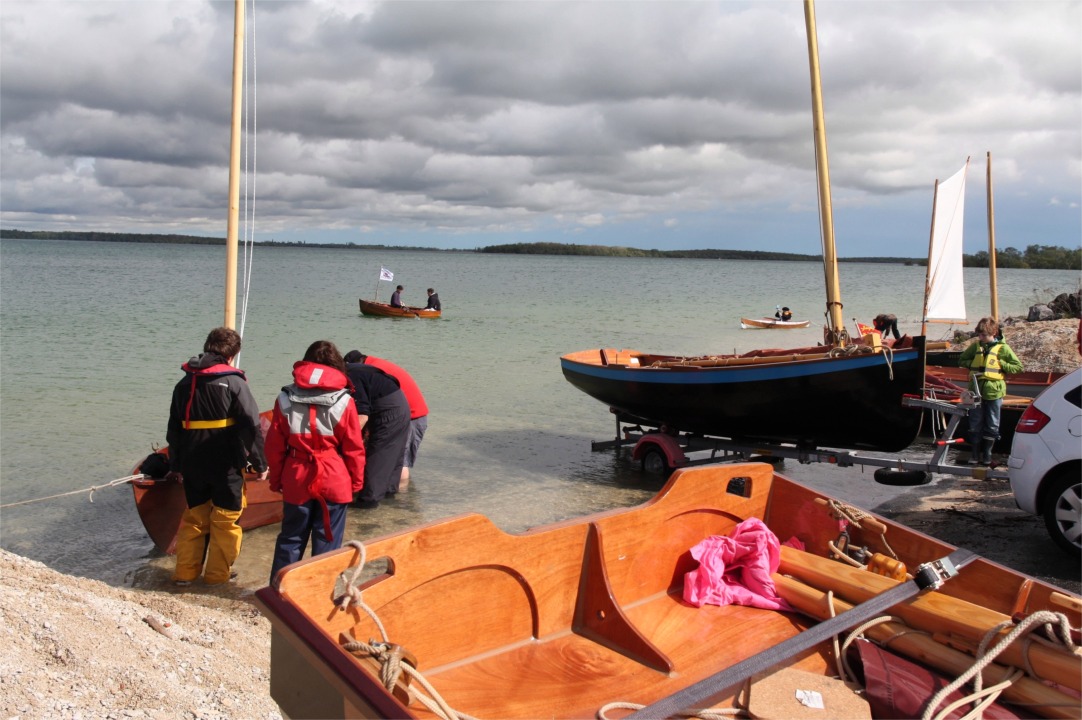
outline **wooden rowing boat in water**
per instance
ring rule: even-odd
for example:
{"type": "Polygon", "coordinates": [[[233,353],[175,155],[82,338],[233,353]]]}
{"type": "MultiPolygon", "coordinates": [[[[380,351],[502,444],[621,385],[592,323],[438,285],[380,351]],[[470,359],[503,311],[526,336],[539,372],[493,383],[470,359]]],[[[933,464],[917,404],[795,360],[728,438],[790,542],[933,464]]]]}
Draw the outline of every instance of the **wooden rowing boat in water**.
{"type": "MultiPolygon", "coordinates": [[[[440,698],[455,711],[479,718],[594,718],[609,702],[658,703],[756,654],[796,638],[830,614],[826,593],[833,593],[837,613],[892,588],[921,565],[947,556],[954,548],[911,529],[859,512],[774,472],[769,464],[712,465],[677,471],[655,498],[637,507],[604,512],[512,535],[504,533],[479,514],[463,515],[391,534],[291,565],[255,597],[272,624],[270,693],[288,717],[432,718],[419,694],[440,698]],[[689,571],[703,569],[690,553],[702,541],[741,531],[757,518],[784,543],[776,572],[769,576],[791,611],[735,604],[696,607],[684,599],[689,571]],[[404,661],[424,679],[380,681],[380,664],[404,661]],[[862,549],[842,562],[832,559],[831,545],[862,549]]],[[[977,558],[939,588],[890,607],[891,624],[867,631],[868,638],[891,638],[889,652],[861,645],[886,657],[918,660],[952,679],[974,663],[973,653],[984,634],[1003,621],[1018,623],[1040,611],[1059,611],[1077,628],[1081,599],[992,562],[977,558]]],[[[828,640],[776,663],[787,672],[716,691],[705,705],[749,708],[755,717],[804,717],[792,693],[813,681],[829,700],[825,717],[870,717],[866,702],[837,681],[834,649],[828,640]]],[[[1046,717],[1077,717],[1082,658],[1066,649],[1034,644],[1028,670],[999,698],[1046,717]]],[[[1027,666],[1016,642],[984,669],[986,686],[1008,670],[1027,666]]]]}
{"type": "Polygon", "coordinates": [[[741,329],[794,329],[805,328],[810,325],[810,320],[798,321],[787,321],[770,317],[764,317],[759,319],[745,318],[741,317],[741,329]]]}
{"type": "Polygon", "coordinates": [[[440,318],[442,313],[438,310],[415,307],[394,307],[388,304],[360,299],[359,304],[361,313],[367,316],[406,318],[440,318]]]}
{"type": "MultiPolygon", "coordinates": [[[[166,554],[175,554],[176,537],[180,526],[182,516],[187,507],[183,486],[179,482],[164,479],[164,473],[159,479],[145,475],[131,481],[136,508],[140,518],[148,534],[159,550],[166,554]]],[[[255,476],[245,476],[245,507],[238,521],[241,528],[246,530],[281,522],[283,515],[282,494],[271,490],[267,482],[258,480],[255,476]]],[[[270,423],[272,410],[260,414],[262,431],[265,435],[270,423]]],[[[168,457],[168,447],[156,452],[168,457]]],[[[132,474],[142,474],[138,466],[132,474]]]]}

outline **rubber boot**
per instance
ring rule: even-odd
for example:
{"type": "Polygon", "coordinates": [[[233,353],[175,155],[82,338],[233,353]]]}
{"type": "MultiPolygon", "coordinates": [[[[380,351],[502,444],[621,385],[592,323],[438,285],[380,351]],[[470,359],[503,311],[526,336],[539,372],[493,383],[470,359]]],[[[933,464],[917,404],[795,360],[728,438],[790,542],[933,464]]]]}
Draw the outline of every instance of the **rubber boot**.
{"type": "Polygon", "coordinates": [[[206,546],[206,540],[211,528],[211,515],[213,507],[211,501],[184,511],[177,536],[176,545],[176,564],[172,581],[188,583],[198,578],[202,571],[206,546]]]}
{"type": "Polygon", "coordinates": [[[981,453],[978,465],[989,466],[992,461],[992,451],[995,440],[994,438],[982,438],[981,443],[981,453]]]}
{"type": "Polygon", "coordinates": [[[231,568],[240,553],[243,531],[237,523],[243,510],[232,511],[214,507],[210,517],[210,537],[203,582],[208,585],[215,585],[227,582],[231,579],[231,568]]]}
{"type": "Polygon", "coordinates": [[[965,461],[965,464],[970,465],[974,465],[978,464],[980,455],[980,438],[979,437],[971,437],[968,442],[970,453],[968,457],[965,461]]]}

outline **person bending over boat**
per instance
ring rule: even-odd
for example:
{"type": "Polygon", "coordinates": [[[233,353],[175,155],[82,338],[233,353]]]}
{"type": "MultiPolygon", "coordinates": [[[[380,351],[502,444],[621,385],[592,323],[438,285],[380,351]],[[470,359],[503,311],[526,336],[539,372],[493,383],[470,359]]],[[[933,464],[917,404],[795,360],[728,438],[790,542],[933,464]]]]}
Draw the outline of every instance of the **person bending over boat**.
{"type": "Polygon", "coordinates": [[[345,357],[347,363],[353,362],[371,365],[384,371],[396,379],[407,400],[410,410],[410,424],[409,437],[405,446],[398,488],[399,492],[405,491],[409,486],[411,468],[415,465],[419,452],[419,448],[427,429],[428,406],[418,385],[407,371],[389,360],[364,354],[357,350],[351,350],[345,357]]]}
{"type": "Polygon", "coordinates": [[[366,456],[357,409],[349,390],[344,361],[335,345],[323,339],[310,345],[302,360],[293,365],[294,383],[283,388],[276,400],[266,444],[271,489],[283,493],[283,520],[274,551],[270,579],[272,584],[279,570],[301,559],[311,538],[313,556],[339,548],[343,540],[348,504],[364,484],[366,456]]]}
{"type": "Polygon", "coordinates": [[[873,326],[881,335],[883,339],[886,339],[888,331],[892,333],[895,340],[901,339],[897,323],[897,319],[895,315],[891,314],[879,314],[873,320],[873,326]]]}
{"type": "Polygon", "coordinates": [[[166,436],[170,451],[170,470],[166,478],[182,482],[187,506],[182,518],[176,541],[176,564],[172,579],[176,585],[187,586],[202,574],[207,585],[222,584],[232,579],[231,567],[241,552],[242,530],[237,523],[244,507],[244,479],[241,471],[248,465],[265,480],[267,472],[258,408],[247,384],[244,373],[230,364],[241,349],[241,337],[235,330],[219,326],[207,335],[202,353],[182,365],[185,375],[174,387],[166,436]]]}
{"type": "Polygon", "coordinates": [[[438,294],[434,290],[433,288],[428,288],[427,290],[428,300],[425,309],[433,309],[431,310],[441,311],[441,305],[438,294]]]}
{"type": "Polygon", "coordinates": [[[775,318],[785,322],[792,321],[792,313],[789,307],[783,307],[778,311],[776,311],[775,318]]]}
{"type": "MultiPolygon", "coordinates": [[[[346,373],[352,385],[351,390],[365,435],[366,460],[364,487],[355,497],[352,505],[365,509],[375,509],[386,496],[395,494],[398,490],[405,446],[409,438],[410,424],[410,406],[396,379],[379,368],[359,362],[346,363],[346,373]]],[[[355,358],[353,350],[348,355],[355,358]]]]}
{"type": "Polygon", "coordinates": [[[999,437],[1000,418],[1002,399],[1006,394],[1006,384],[1003,373],[1015,373],[1023,371],[1023,365],[1014,352],[1006,343],[997,338],[1000,326],[992,317],[984,317],[976,325],[977,341],[965,348],[959,358],[959,367],[970,368],[970,387],[979,395],[980,403],[969,410],[969,438],[971,453],[968,464],[990,465],[993,445],[999,437]]]}
{"type": "Polygon", "coordinates": [[[394,293],[392,293],[390,300],[390,305],[396,308],[400,308],[404,307],[401,300],[401,294],[404,289],[402,285],[397,285],[394,293]]]}

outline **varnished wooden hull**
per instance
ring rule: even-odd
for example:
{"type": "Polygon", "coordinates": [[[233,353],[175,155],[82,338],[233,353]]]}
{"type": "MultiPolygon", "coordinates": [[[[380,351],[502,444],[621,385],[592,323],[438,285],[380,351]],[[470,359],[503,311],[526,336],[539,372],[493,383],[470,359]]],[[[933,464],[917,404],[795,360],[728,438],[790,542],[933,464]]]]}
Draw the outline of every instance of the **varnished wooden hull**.
{"type": "Polygon", "coordinates": [[[630,350],[599,349],[571,353],[560,358],[564,376],[575,387],[618,411],[679,430],[742,440],[795,443],[816,447],[897,451],[908,447],[917,436],[922,413],[902,405],[904,395],[921,396],[924,379],[924,338],[918,336],[911,347],[886,353],[867,353],[831,358],[824,348],[806,348],[789,351],[761,351],[764,355],[694,359],[648,354],[630,350]]]}
{"type": "MultiPolygon", "coordinates": [[[[148,478],[131,481],[137,511],[146,531],[156,546],[163,552],[170,555],[175,554],[176,536],[187,505],[182,485],[176,481],[148,478]]],[[[283,517],[282,494],[271,490],[267,481],[245,478],[245,497],[246,505],[238,521],[241,528],[246,530],[280,522],[283,517]]],[[[265,411],[260,414],[264,435],[269,424],[271,411],[265,411]]],[[[158,452],[168,455],[168,447],[158,452]]],[[[137,466],[132,473],[136,474],[140,472],[137,466]]]]}
{"type": "Polygon", "coordinates": [[[806,328],[810,325],[810,321],[785,321],[773,318],[741,318],[741,329],[795,329],[806,328]]]}
{"type": "MultiPolygon", "coordinates": [[[[388,641],[415,657],[417,667],[454,710],[482,718],[595,718],[600,707],[613,701],[651,704],[792,637],[816,621],[810,617],[823,610],[824,585],[852,604],[896,582],[825,558],[840,529],[818,493],[775,473],[766,464],[703,467],[678,471],[655,498],[641,506],[600,513],[510,536],[479,515],[464,515],[367,541],[367,562],[386,563],[387,571],[372,571],[360,586],[364,603],[380,618],[388,641]],[[802,612],[781,612],[734,605],[694,607],[681,599],[685,573],[697,567],[688,551],[706,537],[728,534],[747,518],[761,518],[781,541],[799,539],[805,550],[782,548],[781,568],[773,577],[781,594],[802,612]]],[[[342,613],[335,608],[335,579],[360,561],[357,549],[346,548],[287,567],[272,586],[257,591],[257,601],[272,623],[271,694],[288,717],[431,718],[432,714],[402,691],[386,691],[374,666],[343,649],[343,641],[379,639],[382,631],[357,605],[342,613]]],[[[1000,620],[1049,608],[1062,610],[1057,589],[987,561],[977,560],[939,590],[890,609],[924,632],[949,635],[960,648],[1000,620]]],[[[850,526],[851,544],[886,554],[888,544],[909,569],[946,556],[954,548],[910,529],[870,517],[863,529],[850,526]]],[[[1071,717],[1078,700],[1031,681],[1024,695],[1012,688],[1012,698],[1049,717],[1071,717]],[[1068,697],[1065,708],[1052,707],[1054,699],[1068,697]]],[[[1079,658],[1059,651],[1039,661],[1046,677],[1077,688],[1082,669],[1079,658]]],[[[830,648],[825,643],[782,664],[823,677],[836,673],[830,648]]],[[[957,662],[967,654],[925,637],[935,650],[957,662]]],[[[723,707],[737,702],[733,688],[713,698],[723,707]]],[[[1078,609],[1068,611],[1068,619],[1077,627],[1078,609]]]]}
{"type": "Polygon", "coordinates": [[[441,317],[442,311],[415,307],[393,307],[388,304],[360,299],[359,304],[361,313],[367,316],[403,318],[420,318],[433,319],[441,317]]]}

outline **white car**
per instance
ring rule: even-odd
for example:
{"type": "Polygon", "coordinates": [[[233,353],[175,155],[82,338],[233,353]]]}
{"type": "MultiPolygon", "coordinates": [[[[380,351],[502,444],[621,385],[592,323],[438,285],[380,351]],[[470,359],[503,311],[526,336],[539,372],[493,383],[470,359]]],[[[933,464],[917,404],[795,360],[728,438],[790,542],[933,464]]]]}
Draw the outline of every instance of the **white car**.
{"type": "Polygon", "coordinates": [[[1009,476],[1016,503],[1021,510],[1043,517],[1052,539],[1067,552],[1082,555],[1082,437],[1082,367],[1061,378],[1044,390],[1024,412],[1016,427],[1009,460],[1009,476]]]}

